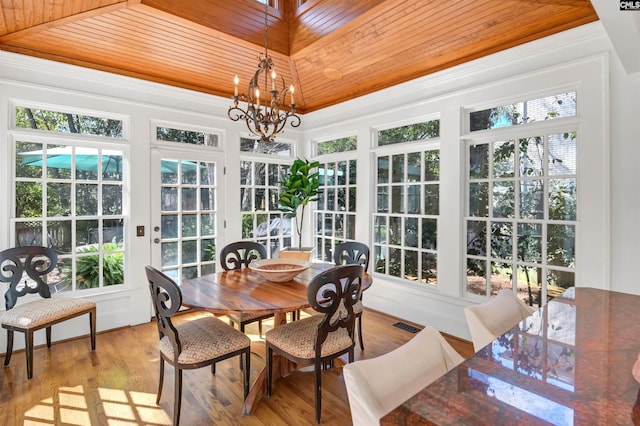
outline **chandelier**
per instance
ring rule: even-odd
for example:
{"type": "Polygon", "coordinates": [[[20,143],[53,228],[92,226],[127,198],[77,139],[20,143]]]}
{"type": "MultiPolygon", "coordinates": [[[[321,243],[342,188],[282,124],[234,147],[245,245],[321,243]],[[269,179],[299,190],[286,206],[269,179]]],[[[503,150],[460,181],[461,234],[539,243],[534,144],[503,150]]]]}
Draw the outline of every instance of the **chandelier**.
{"type": "Polygon", "coordinates": [[[259,137],[262,142],[273,142],[277,134],[283,131],[285,126],[289,120],[292,127],[298,127],[301,123],[300,117],[295,113],[296,107],[294,99],[294,89],[293,84],[287,88],[284,79],[280,76],[281,89],[278,90],[278,79],[272,59],[268,52],[268,19],[267,10],[269,0],[265,0],[265,45],[264,52],[260,54],[258,68],[253,77],[249,82],[247,94],[238,95],[238,89],[239,79],[237,74],[234,79],[234,86],[233,105],[229,107],[228,116],[233,121],[244,120],[250,132],[259,137]],[[239,101],[247,102],[246,110],[239,106],[239,101]],[[287,109],[285,108],[287,96],[289,96],[290,102],[287,109]]]}

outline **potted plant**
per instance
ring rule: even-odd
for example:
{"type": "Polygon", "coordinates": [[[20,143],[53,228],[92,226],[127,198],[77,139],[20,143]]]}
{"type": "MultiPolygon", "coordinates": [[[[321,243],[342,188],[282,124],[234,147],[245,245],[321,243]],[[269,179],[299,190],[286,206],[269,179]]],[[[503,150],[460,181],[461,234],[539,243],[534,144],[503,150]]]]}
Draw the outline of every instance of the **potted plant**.
{"type": "Polygon", "coordinates": [[[291,166],[288,174],[284,176],[281,185],[279,199],[279,210],[283,212],[286,217],[295,219],[295,227],[298,238],[298,248],[294,249],[290,248],[280,251],[280,257],[306,257],[309,261],[312,255],[313,247],[307,248],[302,247],[304,225],[305,209],[310,202],[317,201],[319,190],[319,173],[317,169],[320,163],[317,161],[311,162],[307,160],[296,159],[291,166]],[[307,253],[302,256],[298,255],[303,252],[307,253]]]}

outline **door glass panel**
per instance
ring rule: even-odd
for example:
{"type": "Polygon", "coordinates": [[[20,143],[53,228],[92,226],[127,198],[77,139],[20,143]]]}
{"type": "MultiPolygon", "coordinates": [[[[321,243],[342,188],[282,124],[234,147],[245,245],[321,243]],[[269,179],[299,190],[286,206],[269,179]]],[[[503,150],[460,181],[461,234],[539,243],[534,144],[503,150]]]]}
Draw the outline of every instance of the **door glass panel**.
{"type": "Polygon", "coordinates": [[[193,161],[184,159],[162,158],[160,172],[161,195],[159,203],[161,219],[159,232],[154,234],[161,247],[161,267],[164,272],[178,281],[199,276],[208,273],[215,272],[216,254],[216,231],[215,227],[217,212],[215,199],[217,195],[217,162],[193,161]]]}

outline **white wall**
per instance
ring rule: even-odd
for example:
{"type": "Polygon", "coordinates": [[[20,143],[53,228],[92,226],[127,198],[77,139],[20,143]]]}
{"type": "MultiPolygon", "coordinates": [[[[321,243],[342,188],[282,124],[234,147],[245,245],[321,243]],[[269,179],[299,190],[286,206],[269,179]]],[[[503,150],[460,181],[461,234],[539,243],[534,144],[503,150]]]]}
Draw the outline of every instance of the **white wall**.
{"type": "MultiPolygon", "coordinates": [[[[542,74],[537,80],[548,78],[562,86],[563,74],[584,63],[593,71],[597,63],[604,64],[604,87],[594,88],[605,96],[601,105],[593,105],[590,111],[611,111],[607,119],[599,121],[604,128],[590,136],[593,140],[608,141],[608,154],[594,168],[598,173],[590,178],[607,183],[603,202],[611,202],[610,210],[598,210],[592,235],[598,248],[590,253],[604,253],[601,259],[596,259],[581,277],[594,285],[640,295],[640,290],[634,279],[637,274],[632,265],[636,262],[635,250],[640,232],[635,220],[640,210],[640,201],[635,190],[640,130],[640,74],[626,74],[601,24],[594,23],[512,49],[374,94],[304,116],[301,131],[287,129],[287,136],[302,140],[301,154],[308,155],[308,143],[315,138],[357,132],[359,139],[371,140],[371,127],[400,120],[420,107],[426,115],[431,112],[447,114],[450,119],[442,129],[442,140],[459,140],[461,116],[460,106],[479,102],[491,82],[504,81],[515,85],[520,77],[524,83],[534,69],[542,74]]],[[[150,120],[167,120],[224,129],[225,161],[228,167],[237,167],[239,155],[236,143],[244,130],[240,124],[230,122],[225,115],[230,100],[0,51],[0,197],[7,201],[11,193],[11,154],[7,136],[10,99],[20,99],[124,114],[130,118],[130,150],[135,162],[131,176],[132,201],[130,214],[128,264],[134,266],[128,269],[126,289],[91,296],[98,302],[98,326],[100,330],[148,321],[150,311],[143,266],[150,262],[149,154],[151,135],[150,120]],[[148,237],[136,238],[132,232],[137,225],[146,225],[148,237]]],[[[460,269],[456,266],[440,264],[449,278],[435,291],[426,291],[376,277],[374,285],[364,299],[368,306],[423,324],[433,324],[442,330],[465,338],[469,337],[462,310],[471,301],[461,298],[460,269]]],[[[452,237],[451,241],[441,243],[440,249],[452,256],[460,255],[460,223],[444,224],[452,237]]],[[[10,202],[0,204],[0,250],[10,246],[9,230],[10,202]]],[[[86,324],[82,321],[70,326],[54,327],[54,340],[86,333],[86,324]]],[[[369,218],[358,216],[357,236],[368,241],[370,230],[369,218]]],[[[451,190],[462,185],[464,176],[452,177],[456,173],[449,170],[451,190]]],[[[360,160],[358,173],[366,179],[372,171],[367,163],[360,160]]],[[[442,152],[455,160],[460,151],[443,146],[442,152]]],[[[369,146],[359,146],[359,158],[370,158],[369,146]]],[[[446,205],[463,207],[462,200],[449,199],[446,205]]],[[[5,345],[6,334],[0,334],[0,350],[5,345]]],[[[361,188],[357,193],[360,200],[368,200],[361,188]]],[[[597,80],[587,76],[590,84],[601,85],[597,80]]],[[[444,186],[443,197],[453,193],[444,186]]],[[[227,214],[233,216],[234,212],[228,205],[227,214]]]]}

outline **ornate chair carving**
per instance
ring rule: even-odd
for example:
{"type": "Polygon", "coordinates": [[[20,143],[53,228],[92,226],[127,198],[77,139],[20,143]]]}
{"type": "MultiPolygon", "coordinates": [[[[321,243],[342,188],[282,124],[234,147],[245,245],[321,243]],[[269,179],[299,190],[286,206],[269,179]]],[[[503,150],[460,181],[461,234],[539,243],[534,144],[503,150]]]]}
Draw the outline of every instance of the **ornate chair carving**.
{"type": "Polygon", "coordinates": [[[25,334],[25,346],[28,380],[33,378],[33,336],[35,331],[46,328],[46,346],[51,349],[51,328],[54,324],[89,313],[90,324],[91,349],[95,351],[96,343],[96,302],[87,299],[55,296],[51,297],[50,286],[42,279],[57,267],[57,255],[52,248],[36,246],[23,246],[0,251],[0,281],[10,284],[5,294],[5,305],[6,311],[1,318],[1,326],[7,330],[7,347],[4,365],[8,365],[12,355],[14,336],[14,332],[20,332],[25,334]],[[40,299],[24,303],[17,304],[19,297],[36,293],[40,295],[40,299]]]}
{"type": "Polygon", "coordinates": [[[247,336],[221,321],[213,316],[206,316],[177,325],[173,324],[171,317],[179,311],[182,301],[182,294],[176,283],[164,274],[150,266],[146,266],[146,271],[160,339],[160,369],[158,393],[156,403],[159,404],[163,385],[165,361],[173,366],[175,370],[173,425],[178,425],[180,417],[182,385],[182,370],[187,369],[197,369],[208,365],[212,365],[212,374],[215,374],[215,363],[234,356],[240,356],[246,367],[243,372],[244,392],[245,400],[249,392],[250,366],[250,340],[247,336]]]}
{"type": "MultiPolygon", "coordinates": [[[[240,269],[249,265],[254,260],[263,259],[267,258],[267,252],[265,246],[256,242],[248,241],[238,241],[230,244],[224,247],[220,254],[220,261],[222,268],[226,271],[240,269]]],[[[273,316],[273,314],[237,313],[239,314],[231,314],[227,315],[231,325],[237,324],[243,333],[246,325],[253,322],[258,322],[259,336],[262,337],[262,320],[273,316]]]]}
{"type": "MultiPolygon", "coordinates": [[[[368,270],[370,251],[369,247],[365,244],[358,242],[346,242],[336,245],[334,252],[334,262],[336,265],[347,264],[358,264],[364,267],[365,273],[368,270]]],[[[362,297],[354,307],[354,311],[356,316],[359,343],[361,350],[364,350],[362,331],[362,320],[363,308],[362,297]]]]}
{"type": "Polygon", "coordinates": [[[321,371],[323,366],[331,365],[336,358],[348,352],[349,362],[353,362],[355,345],[354,336],[355,316],[353,308],[360,298],[364,269],[358,265],[337,266],[318,275],[308,285],[308,300],[312,308],[319,313],[300,320],[281,325],[268,331],[265,336],[267,353],[267,395],[272,396],[272,376],[273,354],[275,352],[299,364],[314,364],[315,407],[316,422],[320,423],[321,411],[321,371]]]}

